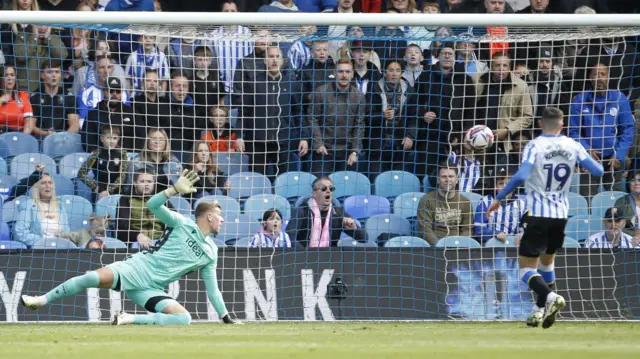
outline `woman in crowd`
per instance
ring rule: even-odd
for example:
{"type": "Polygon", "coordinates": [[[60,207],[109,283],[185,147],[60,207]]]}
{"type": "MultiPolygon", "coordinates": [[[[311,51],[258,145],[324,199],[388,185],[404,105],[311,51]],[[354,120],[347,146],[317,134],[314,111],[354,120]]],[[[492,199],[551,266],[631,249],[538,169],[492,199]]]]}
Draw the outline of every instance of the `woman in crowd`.
{"type": "Polygon", "coordinates": [[[26,201],[25,205],[19,212],[14,226],[15,239],[23,243],[29,247],[33,246],[36,242],[45,238],[56,238],[61,232],[70,232],[68,216],[63,207],[56,198],[55,191],[55,186],[52,176],[47,173],[42,173],[39,181],[33,186],[32,191],[31,198],[26,201]]]}
{"type": "MultiPolygon", "coordinates": [[[[182,171],[180,162],[171,152],[171,148],[167,133],[163,129],[157,128],[148,130],[145,147],[141,153],[140,153],[131,160],[131,167],[133,173],[143,170],[157,174],[158,191],[163,190],[176,181],[182,171]]],[[[130,179],[129,183],[133,182],[130,179]]]]}
{"type": "Polygon", "coordinates": [[[230,184],[226,180],[225,176],[213,162],[213,158],[208,145],[206,141],[196,141],[193,148],[190,162],[185,168],[198,174],[201,180],[193,186],[199,191],[192,194],[190,198],[184,197],[193,200],[208,195],[215,195],[218,188],[226,194],[230,184]]]}
{"type": "Polygon", "coordinates": [[[41,130],[36,125],[36,119],[33,115],[33,110],[30,101],[30,97],[28,92],[18,90],[18,85],[17,72],[15,66],[9,65],[4,67],[0,84],[0,126],[6,131],[20,131],[37,136],[45,136],[49,134],[49,130],[41,130]]]}

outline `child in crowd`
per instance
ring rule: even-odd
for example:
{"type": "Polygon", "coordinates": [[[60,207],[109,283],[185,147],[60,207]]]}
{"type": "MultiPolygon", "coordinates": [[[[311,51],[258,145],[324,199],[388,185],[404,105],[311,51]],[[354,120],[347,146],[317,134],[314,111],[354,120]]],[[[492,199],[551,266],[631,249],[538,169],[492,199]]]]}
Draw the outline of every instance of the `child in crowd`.
{"type": "Polygon", "coordinates": [[[250,243],[249,247],[254,248],[291,248],[292,244],[289,236],[283,229],[283,221],[281,212],[274,208],[265,211],[263,215],[262,226],[261,230],[257,233],[254,236],[250,243]]]}
{"type": "MultiPolygon", "coordinates": [[[[224,193],[230,188],[230,183],[226,179],[224,175],[214,163],[208,144],[204,141],[195,141],[190,163],[185,166],[185,168],[198,174],[201,180],[193,186],[199,191],[190,195],[190,199],[194,200],[203,196],[216,194],[216,190],[219,189],[224,193]]],[[[187,194],[182,196],[189,199],[187,194]]]]}
{"type": "Polygon", "coordinates": [[[88,187],[94,191],[95,201],[109,195],[119,194],[126,177],[128,170],[128,164],[127,153],[119,148],[121,130],[118,126],[102,125],[100,129],[100,136],[101,148],[94,150],[78,173],[78,178],[86,183],[88,187]]]}
{"type": "Polygon", "coordinates": [[[210,116],[209,120],[212,129],[205,132],[201,139],[209,145],[210,152],[234,152],[236,148],[236,140],[238,136],[235,130],[232,129],[229,123],[229,112],[227,107],[217,105],[210,108],[210,116]]]}

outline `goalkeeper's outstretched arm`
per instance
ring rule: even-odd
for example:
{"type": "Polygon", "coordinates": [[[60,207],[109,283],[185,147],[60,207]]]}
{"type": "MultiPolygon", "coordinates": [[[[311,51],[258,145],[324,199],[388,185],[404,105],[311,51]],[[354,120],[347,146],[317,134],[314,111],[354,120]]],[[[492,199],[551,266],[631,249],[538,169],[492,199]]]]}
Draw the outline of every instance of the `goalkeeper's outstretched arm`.
{"type": "Polygon", "coordinates": [[[185,170],[176,182],[175,184],[163,191],[153,196],[148,202],[147,206],[149,209],[161,222],[170,227],[174,227],[179,222],[179,218],[176,213],[170,210],[164,205],[168,199],[178,193],[184,193],[182,194],[192,193],[198,191],[192,186],[199,181],[199,176],[193,172],[185,170]]]}
{"type": "Polygon", "coordinates": [[[225,305],[224,300],[218,286],[216,270],[216,264],[212,264],[205,267],[200,270],[200,274],[205,283],[208,298],[219,316],[225,324],[233,324],[240,323],[231,319],[225,305]]]}

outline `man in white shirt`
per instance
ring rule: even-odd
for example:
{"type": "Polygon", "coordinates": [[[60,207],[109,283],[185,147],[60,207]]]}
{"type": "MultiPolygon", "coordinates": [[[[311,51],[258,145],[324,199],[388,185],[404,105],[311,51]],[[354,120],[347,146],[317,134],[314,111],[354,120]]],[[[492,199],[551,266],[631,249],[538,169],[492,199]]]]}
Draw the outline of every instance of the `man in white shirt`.
{"type": "Polygon", "coordinates": [[[616,207],[612,207],[607,210],[603,219],[603,223],[606,230],[590,236],[585,244],[585,248],[626,248],[640,248],[640,245],[637,245],[633,237],[623,232],[623,230],[626,224],[626,219],[623,215],[623,210],[616,207]]]}

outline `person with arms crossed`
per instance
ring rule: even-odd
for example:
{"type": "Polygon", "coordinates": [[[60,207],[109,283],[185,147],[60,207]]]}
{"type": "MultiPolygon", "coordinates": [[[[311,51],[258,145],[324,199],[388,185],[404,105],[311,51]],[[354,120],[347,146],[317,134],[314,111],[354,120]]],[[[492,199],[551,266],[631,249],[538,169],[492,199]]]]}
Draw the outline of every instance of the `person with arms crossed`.
{"type": "Polygon", "coordinates": [[[164,204],[170,198],[178,193],[187,194],[195,192],[194,184],[200,180],[197,174],[185,170],[173,186],[154,196],[148,201],[148,208],[168,227],[163,236],[150,250],[137,253],[125,261],[116,262],[100,269],[70,279],[42,296],[21,295],[21,304],[34,310],[67,296],[75,295],[89,288],[107,288],[119,291],[126,291],[127,295],[133,302],[147,310],[150,314],[134,315],[122,312],[116,315],[113,321],[113,325],[140,324],[166,325],[171,324],[190,324],[191,316],[185,308],[164,292],[163,288],[170,283],[179,279],[186,273],[198,270],[206,285],[208,298],[225,324],[239,323],[230,318],[218,286],[216,272],[218,255],[218,248],[209,236],[218,233],[224,221],[219,204],[200,203],[195,211],[196,221],[169,210],[164,204]]]}
{"type": "Polygon", "coordinates": [[[519,265],[521,278],[538,296],[536,306],[527,321],[527,325],[535,327],[541,325],[546,329],[554,324],[557,313],[566,306],[564,298],[552,291],[555,280],[554,261],[556,252],[563,245],[568,214],[568,194],[574,169],[578,164],[596,176],[603,176],[604,168],[591,157],[580,143],[561,134],[564,114],[557,108],[549,107],[544,110],[541,121],[542,134],[530,142],[524,149],[520,168],[507,185],[496,197],[486,212],[490,218],[500,207],[500,202],[524,182],[526,191],[525,212],[521,221],[524,229],[524,233],[519,245],[519,265]]]}

